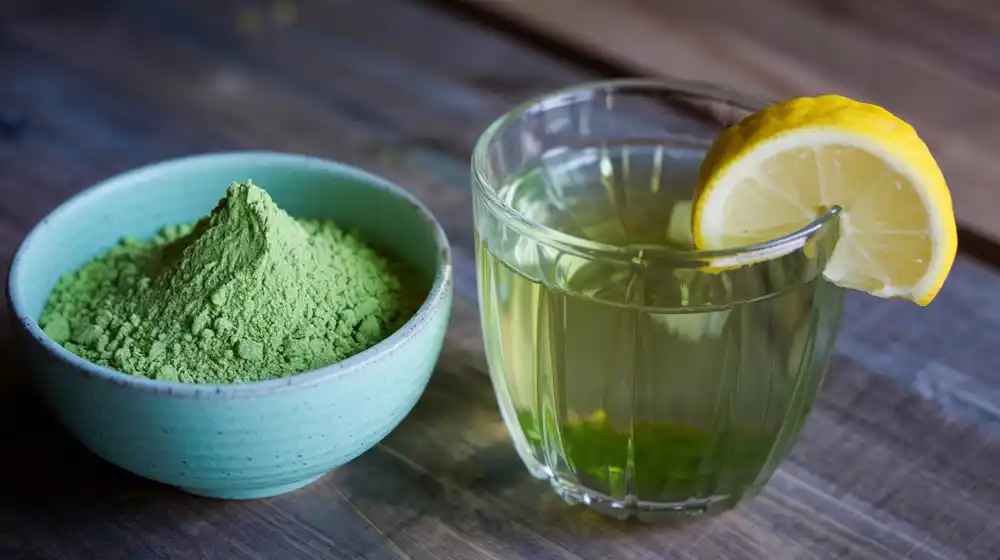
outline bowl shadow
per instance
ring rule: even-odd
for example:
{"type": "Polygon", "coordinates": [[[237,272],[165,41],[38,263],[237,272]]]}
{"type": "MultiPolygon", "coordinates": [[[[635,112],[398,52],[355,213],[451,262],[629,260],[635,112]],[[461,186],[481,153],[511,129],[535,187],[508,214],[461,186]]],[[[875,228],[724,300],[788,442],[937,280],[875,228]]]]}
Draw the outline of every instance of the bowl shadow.
{"type": "Polygon", "coordinates": [[[45,540],[71,543],[77,537],[83,542],[110,536],[113,527],[121,527],[148,519],[164,519],[183,510],[198,513],[227,506],[227,502],[196,499],[168,486],[145,479],[106,462],[75,440],[52,413],[31,385],[25,365],[9,336],[5,336],[0,345],[0,356],[4,364],[0,372],[0,440],[4,445],[4,460],[0,462],[0,541],[7,552],[27,553],[45,540]]]}
{"type": "Polygon", "coordinates": [[[569,506],[544,481],[533,478],[520,460],[502,420],[480,349],[462,350],[450,339],[423,397],[406,420],[377,447],[340,471],[337,478],[324,484],[336,484],[359,511],[401,511],[384,530],[390,535],[431,518],[460,529],[495,537],[499,542],[512,541],[511,532],[522,532],[578,553],[585,557],[615,557],[624,539],[650,535],[661,541],[672,532],[696,524],[695,518],[679,518],[650,523],[629,519],[624,521],[603,516],[581,505],[569,506]]]}

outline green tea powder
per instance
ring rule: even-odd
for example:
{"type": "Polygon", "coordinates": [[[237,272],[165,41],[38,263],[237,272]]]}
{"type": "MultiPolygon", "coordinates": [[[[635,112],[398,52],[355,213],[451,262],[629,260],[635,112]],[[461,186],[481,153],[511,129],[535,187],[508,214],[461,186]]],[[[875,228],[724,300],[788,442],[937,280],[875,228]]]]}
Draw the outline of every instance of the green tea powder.
{"type": "Polygon", "coordinates": [[[321,367],[346,358],[379,342],[407,318],[399,270],[356,235],[343,231],[330,222],[294,219],[279,208],[263,190],[250,183],[234,183],[210,215],[193,225],[167,227],[150,242],[127,239],[106,254],[61,279],[54,288],[40,322],[46,333],[68,350],[92,362],[141,377],[190,383],[239,383],[275,378],[321,367]]]}

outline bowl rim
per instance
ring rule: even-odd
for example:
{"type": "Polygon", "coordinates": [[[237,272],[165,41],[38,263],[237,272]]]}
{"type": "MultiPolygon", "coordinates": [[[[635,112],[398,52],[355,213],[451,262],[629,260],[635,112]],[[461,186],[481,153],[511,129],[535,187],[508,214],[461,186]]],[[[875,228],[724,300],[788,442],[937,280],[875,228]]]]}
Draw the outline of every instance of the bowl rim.
{"type": "Polygon", "coordinates": [[[192,398],[228,398],[257,397],[317,385],[361,370],[404,344],[429,322],[433,315],[447,305],[453,279],[451,248],[443,228],[427,207],[408,191],[388,180],[356,167],[316,156],[270,151],[247,150],[205,153],[160,161],[120,173],[100,181],[71,196],[42,218],[29,232],[17,247],[8,272],[6,291],[11,311],[24,330],[52,356],[70,366],[76,373],[147,393],[192,398]],[[257,165],[308,167],[351,178],[406,201],[422,217],[434,236],[437,252],[434,280],[427,295],[415,313],[397,330],[371,347],[344,360],[315,369],[268,380],[231,384],[195,384],[154,380],[133,375],[95,364],[72,353],[50,338],[35,321],[26,314],[18,298],[21,267],[43,229],[75,205],[95,196],[105,196],[114,191],[127,189],[149,177],[178,169],[232,165],[249,158],[257,165]]]}

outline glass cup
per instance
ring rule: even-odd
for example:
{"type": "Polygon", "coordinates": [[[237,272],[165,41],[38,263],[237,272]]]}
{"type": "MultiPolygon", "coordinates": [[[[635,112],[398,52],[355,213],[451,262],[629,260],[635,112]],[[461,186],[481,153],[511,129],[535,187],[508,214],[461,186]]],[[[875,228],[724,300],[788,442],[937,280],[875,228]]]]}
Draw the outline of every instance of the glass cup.
{"type": "Polygon", "coordinates": [[[838,209],[832,209],[799,231],[762,243],[726,251],[698,252],[691,241],[690,210],[702,158],[717,134],[766,102],[705,85],[675,81],[622,80],[588,84],[543,96],[516,108],[493,123],[478,141],[473,154],[477,271],[483,333],[491,378],[505,423],[520,457],[534,477],[548,480],[560,497],[617,517],[715,513],[759,492],[794,444],[815,399],[829,361],[841,313],[843,291],[824,280],[822,272],[836,242],[838,209]]]}

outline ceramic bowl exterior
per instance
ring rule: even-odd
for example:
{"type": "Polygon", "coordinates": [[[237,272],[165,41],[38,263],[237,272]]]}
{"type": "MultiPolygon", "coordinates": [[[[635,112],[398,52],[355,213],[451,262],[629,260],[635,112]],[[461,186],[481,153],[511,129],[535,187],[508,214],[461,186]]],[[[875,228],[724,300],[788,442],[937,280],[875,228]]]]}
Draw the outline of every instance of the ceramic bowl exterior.
{"type": "Polygon", "coordinates": [[[12,260],[7,293],[18,344],[23,350],[37,388],[69,432],[97,455],[136,474],[204,496],[235,499],[273,496],[302,487],[373,447],[403,420],[423,393],[442,347],[452,302],[452,273],[448,242],[439,224],[416,199],[392,184],[351,167],[311,157],[263,152],[238,152],[189,157],[146,167],[109,179],[77,195],[49,214],[26,238],[12,260]],[[370,349],[334,365],[276,380],[232,385],[194,385],[156,381],[128,375],[89,363],[61,347],[45,335],[37,323],[55,281],[116,244],[123,236],[150,237],[166,224],[192,222],[210,212],[231,182],[250,179],[267,190],[277,204],[294,216],[335,220],[341,227],[357,229],[371,244],[410,264],[429,287],[427,298],[414,316],[401,329],[370,349]]]}

